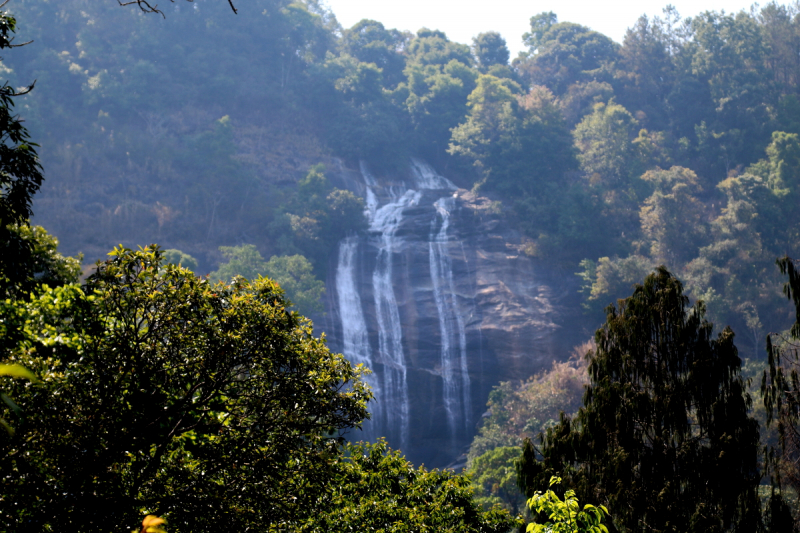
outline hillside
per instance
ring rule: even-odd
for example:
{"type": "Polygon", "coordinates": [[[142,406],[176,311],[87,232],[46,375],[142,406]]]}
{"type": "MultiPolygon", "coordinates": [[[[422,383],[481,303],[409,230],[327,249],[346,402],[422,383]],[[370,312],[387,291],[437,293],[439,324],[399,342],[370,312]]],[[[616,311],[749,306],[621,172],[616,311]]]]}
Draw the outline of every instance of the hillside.
{"type": "MultiPolygon", "coordinates": [[[[382,235],[362,213],[370,205],[363,182],[355,185],[346,176],[373,174],[386,192],[382,206],[411,190],[408,162],[420,159],[453,184],[462,200],[470,190],[493,217],[514,230],[517,265],[542,265],[558,275],[559,294],[581,292],[583,318],[568,321],[548,349],[530,354],[518,343],[509,357],[531,356],[542,364],[521,366],[530,375],[563,356],[602,320],[602,307],[622,296],[656,266],[664,264],[682,280],[691,298],[705,300],[712,322],[733,326],[741,352],[760,356],[765,331],[784,329],[791,321],[774,260],[781,255],[798,256],[800,221],[800,101],[798,96],[800,24],[795,7],[769,4],[751,13],[709,13],[687,20],[668,8],[662,18],[634,20],[621,46],[600,34],[547,13],[535,14],[524,38],[528,51],[512,60],[501,36],[488,31],[469,44],[453,42],[436,29],[395,30],[370,20],[342,29],[332,14],[313,1],[255,0],[234,16],[226,3],[212,0],[170,4],[163,18],[106,2],[18,0],[9,6],[20,22],[20,39],[33,41],[4,60],[12,86],[37,85],[18,108],[40,147],[46,182],[34,205],[35,221],[59,237],[64,253],[83,253],[90,264],[120,242],[129,247],[155,242],[195,257],[199,274],[214,272],[225,260],[220,246],[254,245],[263,258],[303,255],[326,286],[328,315],[311,314],[331,332],[336,330],[335,274],[344,237],[382,235]]],[[[434,209],[433,225],[419,232],[424,246],[434,246],[444,216],[434,209]]],[[[470,399],[475,414],[461,439],[472,433],[483,403],[470,399]]],[[[538,266],[512,275],[533,285],[538,266]]],[[[372,346],[385,357],[378,330],[370,331],[372,346]]],[[[447,369],[429,369],[444,382],[447,369]]],[[[578,316],[576,299],[565,316],[578,316]]],[[[333,336],[334,345],[346,351],[343,339],[333,336]]],[[[485,402],[491,382],[479,388],[485,402]]],[[[549,315],[541,324],[559,323],[549,315]]]]}

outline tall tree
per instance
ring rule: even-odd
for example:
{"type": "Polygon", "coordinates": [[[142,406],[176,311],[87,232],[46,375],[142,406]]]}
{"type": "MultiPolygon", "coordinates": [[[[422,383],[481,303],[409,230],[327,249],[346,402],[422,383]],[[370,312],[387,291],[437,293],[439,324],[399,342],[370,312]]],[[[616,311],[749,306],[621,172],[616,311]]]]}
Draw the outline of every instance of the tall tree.
{"type": "Polygon", "coordinates": [[[516,63],[524,80],[532,85],[545,85],[557,95],[562,95],[571,84],[596,79],[604,75],[604,69],[608,67],[616,60],[619,46],[607,37],[586,27],[577,24],[565,22],[555,24],[549,13],[545,13],[532,22],[532,33],[526,35],[533,52],[526,58],[521,58],[516,63]]]}
{"type": "MultiPolygon", "coordinates": [[[[36,150],[37,144],[31,142],[27,129],[23,125],[18,115],[14,115],[14,99],[32,89],[33,85],[20,93],[6,82],[0,89],[0,297],[5,297],[26,281],[34,273],[23,265],[31,263],[34,250],[34,243],[32,239],[25,239],[18,226],[28,226],[28,220],[32,215],[32,197],[39,189],[43,180],[42,171],[36,150]]],[[[12,43],[16,29],[16,19],[6,12],[0,12],[0,50],[15,47],[12,43]]]]}
{"type": "Polygon", "coordinates": [[[543,37],[550,28],[558,23],[557,15],[552,12],[542,12],[531,17],[529,22],[531,30],[522,35],[524,44],[528,47],[528,54],[533,55],[539,52],[539,48],[543,42],[543,37]]]}
{"type": "Polygon", "coordinates": [[[401,52],[402,48],[407,44],[410,36],[395,29],[388,30],[378,21],[363,19],[350,28],[342,32],[341,46],[343,51],[363,62],[375,64],[382,72],[384,83],[389,87],[393,87],[403,80],[404,59],[401,52]]]}
{"type": "Polygon", "coordinates": [[[625,184],[630,172],[630,162],[633,158],[634,146],[632,142],[638,129],[638,122],[626,108],[611,101],[607,104],[597,103],[593,113],[587,116],[578,124],[573,132],[575,143],[580,151],[579,158],[582,168],[594,182],[602,182],[606,184],[625,184]]]}
{"type": "Polygon", "coordinates": [[[143,507],[159,515],[167,514],[174,531],[210,531],[222,525],[236,531],[267,530],[308,514],[329,479],[342,442],[341,431],[358,426],[367,415],[366,402],[372,395],[361,378],[362,372],[311,335],[310,324],[297,314],[288,312],[279,287],[268,279],[214,285],[175,265],[163,265],[160,250],[148,247],[136,252],[119,247],[81,287],[73,285],[44,290],[27,302],[2,302],[1,336],[11,360],[35,371],[43,383],[35,388],[18,382],[6,389],[28,416],[14,436],[0,435],[0,473],[4,480],[0,511],[0,529],[7,531],[121,531],[138,521],[143,507]]]}
{"type": "Polygon", "coordinates": [[[514,195],[534,196],[550,183],[561,186],[564,173],[575,168],[576,163],[568,129],[563,120],[551,92],[543,87],[536,87],[524,96],[519,96],[520,88],[516,83],[505,78],[483,75],[478,80],[477,86],[468,99],[470,112],[465,122],[452,130],[450,153],[464,156],[481,170],[487,187],[514,195]]]}
{"type": "Polygon", "coordinates": [[[670,92],[674,79],[674,64],[669,52],[669,40],[659,19],[651,21],[645,16],[641,16],[635,25],[627,30],[620,52],[620,57],[615,74],[615,80],[619,87],[620,102],[627,108],[642,117],[643,125],[652,128],[664,129],[668,126],[666,104],[666,97],[670,92]]]}
{"type": "MultiPolygon", "coordinates": [[[[764,371],[761,388],[767,413],[767,426],[776,421],[779,437],[779,450],[773,450],[770,455],[774,461],[772,473],[775,484],[779,486],[787,486],[796,491],[800,488],[800,412],[800,272],[797,261],[785,255],[776,262],[780,270],[788,279],[784,286],[784,292],[795,308],[795,321],[788,334],[772,334],[767,336],[768,368],[764,371]]],[[[797,518],[797,505],[792,511],[797,518]]]]}
{"type": "Polygon", "coordinates": [[[510,55],[506,42],[498,32],[486,32],[480,34],[473,39],[473,44],[472,49],[479,66],[484,73],[493,65],[507,65],[510,55]]]}
{"type": "Polygon", "coordinates": [[[662,266],[636,287],[632,296],[607,309],[607,321],[595,336],[597,348],[588,353],[590,381],[584,396],[584,405],[573,420],[563,416],[559,424],[547,431],[538,450],[527,440],[519,470],[520,483],[529,495],[546,488],[550,476],[560,474],[582,499],[604,503],[610,510],[617,527],[625,531],[675,532],[752,531],[758,526],[759,442],[758,423],[747,413],[751,402],[740,372],[741,362],[733,342],[733,332],[727,328],[713,339],[711,324],[705,320],[703,303],[690,306],[681,284],[662,266]]]}
{"type": "Polygon", "coordinates": [[[691,170],[676,166],[666,170],[655,170],[646,172],[641,179],[654,185],[655,192],[645,200],[640,212],[640,217],[643,235],[651,241],[650,254],[656,264],[665,264],[675,268],[696,256],[698,248],[704,244],[703,236],[708,231],[704,219],[704,206],[695,196],[703,190],[699,187],[697,176],[691,170]]]}

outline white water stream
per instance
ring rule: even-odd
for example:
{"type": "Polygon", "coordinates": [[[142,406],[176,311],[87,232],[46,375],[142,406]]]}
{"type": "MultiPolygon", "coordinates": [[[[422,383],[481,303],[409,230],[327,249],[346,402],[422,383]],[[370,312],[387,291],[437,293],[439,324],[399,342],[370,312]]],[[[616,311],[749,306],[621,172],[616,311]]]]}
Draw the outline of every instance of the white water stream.
{"type": "Polygon", "coordinates": [[[442,197],[434,205],[442,220],[438,232],[435,229],[437,220],[433,220],[429,246],[430,271],[439,321],[441,352],[441,374],[443,382],[443,398],[447,416],[448,428],[452,438],[464,431],[468,431],[471,417],[470,383],[467,364],[465,321],[459,312],[449,249],[449,238],[450,216],[455,206],[455,199],[451,197],[442,197]]]}
{"type": "MultiPolygon", "coordinates": [[[[372,419],[365,427],[365,438],[373,440],[379,436],[386,436],[394,446],[404,449],[408,443],[410,411],[407,356],[404,352],[402,322],[395,293],[393,274],[395,257],[403,244],[397,233],[404,221],[406,211],[420,203],[424,191],[453,191],[457,187],[419,160],[411,160],[411,170],[414,181],[414,190],[401,185],[381,190],[375,179],[362,164],[361,171],[366,186],[365,213],[369,223],[368,241],[372,246],[359,246],[361,239],[355,235],[340,242],[336,281],[343,340],[343,352],[354,364],[362,363],[375,372],[368,380],[375,393],[375,399],[370,406],[372,419]],[[371,294],[364,297],[373,298],[377,333],[377,351],[370,344],[370,332],[358,283],[360,276],[357,271],[358,253],[369,249],[377,250],[371,278],[371,294]]],[[[459,313],[450,255],[450,216],[455,207],[454,197],[446,196],[435,202],[428,243],[430,272],[439,325],[440,339],[442,392],[449,434],[454,437],[470,427],[471,408],[464,319],[459,313]]]]}
{"type": "MultiPolygon", "coordinates": [[[[359,240],[357,236],[350,236],[340,241],[336,279],[339,313],[342,321],[343,351],[352,364],[362,364],[369,369],[373,368],[373,363],[364,313],[356,281],[356,263],[359,240]]],[[[365,424],[363,429],[367,440],[374,440],[379,436],[373,430],[380,427],[385,421],[385,416],[380,407],[383,405],[374,401],[371,410],[372,419],[365,424]]],[[[380,382],[374,373],[366,376],[366,381],[371,387],[376,397],[382,396],[380,382]]]]}

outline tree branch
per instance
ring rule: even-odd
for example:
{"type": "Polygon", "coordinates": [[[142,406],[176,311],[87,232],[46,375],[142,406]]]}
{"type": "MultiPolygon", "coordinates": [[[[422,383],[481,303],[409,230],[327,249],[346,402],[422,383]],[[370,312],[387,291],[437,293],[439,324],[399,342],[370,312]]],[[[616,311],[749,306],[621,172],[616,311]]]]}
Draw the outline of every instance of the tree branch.
{"type": "MultiPolygon", "coordinates": [[[[165,19],[165,14],[159,9],[157,4],[153,5],[147,0],[127,0],[129,1],[118,0],[119,6],[127,6],[135,4],[145,13],[156,13],[161,14],[165,19]]],[[[234,14],[238,14],[238,10],[234,6],[233,0],[228,0],[229,5],[234,13],[234,14]]],[[[174,3],[175,0],[169,0],[174,3]]],[[[191,2],[192,0],[186,0],[191,2]]]]}

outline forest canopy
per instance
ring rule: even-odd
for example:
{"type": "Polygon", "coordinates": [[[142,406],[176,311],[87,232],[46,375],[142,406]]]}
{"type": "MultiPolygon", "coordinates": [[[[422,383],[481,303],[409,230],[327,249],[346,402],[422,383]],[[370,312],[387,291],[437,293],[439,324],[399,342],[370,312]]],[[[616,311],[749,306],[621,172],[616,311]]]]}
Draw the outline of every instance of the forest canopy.
{"type": "Polygon", "coordinates": [[[746,13],[706,12],[688,19],[669,6],[661,16],[634,20],[621,43],[550,13],[535,14],[524,37],[526,51],[513,60],[502,37],[488,30],[468,45],[451,41],[444,32],[424,28],[412,34],[367,19],[345,29],[319,3],[260,0],[246,8],[248,16],[234,16],[225,2],[170,3],[163,19],[110,3],[70,1],[9,4],[37,45],[19,48],[5,60],[14,87],[37,81],[37,88],[25,100],[24,114],[30,130],[47,148],[41,155],[48,171],[47,186],[37,198],[37,222],[52,230],[69,225],[74,231],[59,236],[66,253],[98,257],[119,241],[131,246],[155,240],[197,258],[199,272],[212,272],[225,262],[219,246],[254,245],[264,258],[301,255],[311,262],[317,279],[324,279],[332,244],[348,232],[363,229],[362,201],[339,182],[341,165],[356,166],[360,160],[389,175],[413,154],[444,170],[455,184],[493,197],[528,236],[530,252],[573,269],[583,278],[586,309],[599,321],[602,308],[657,264],[664,264],[684,281],[691,297],[705,299],[711,316],[757,338],[782,320],[772,260],[797,253],[796,181],[800,127],[800,63],[792,53],[800,36],[796,7],[770,3],[746,13]],[[206,46],[210,35],[219,46],[206,46]]]}
{"type": "MultiPolygon", "coordinates": [[[[106,2],[46,1],[9,5],[36,46],[21,47],[2,61],[10,81],[0,89],[0,127],[5,132],[0,157],[3,343],[10,360],[33,370],[42,381],[9,383],[9,417],[18,432],[0,434],[5,452],[3,518],[38,527],[119,529],[145,508],[168,514],[187,528],[287,526],[316,530],[333,523],[382,527],[404,521],[423,527],[503,531],[515,523],[505,512],[479,510],[463,477],[417,469],[382,444],[341,448],[341,431],[360,426],[370,394],[359,370],[328,350],[300,314],[288,310],[287,294],[303,312],[319,313],[332,250],[348,233],[364,231],[364,200],[347,188],[343,174],[363,163],[390,177],[412,156],[425,158],[459,186],[490,197],[495,208],[524,232],[527,253],[578,275],[588,320],[606,320],[591,358],[589,390],[581,409],[569,395],[562,410],[547,403],[546,388],[574,389],[583,385],[580,366],[556,367],[516,388],[504,383],[489,397],[492,408],[470,459],[484,502],[523,506],[510,474],[520,438],[546,432],[538,457],[530,444],[518,472],[528,493],[545,489],[546,477],[559,472],[585,501],[635,502],[639,514],[611,508],[615,522],[634,530],[640,517],[669,515],[682,531],[752,527],[759,494],[758,436],[730,329],[714,339],[704,314],[739,331],[744,351],[759,355],[766,332],[789,325],[774,258],[798,256],[800,173],[800,13],[797,6],[773,3],[738,13],[708,12],[686,19],[668,6],[661,17],[637,19],[621,43],[550,13],[535,14],[523,39],[528,49],[512,61],[504,39],[488,30],[468,44],[453,42],[440,30],[423,28],[413,33],[366,19],[346,29],[317,1],[253,0],[246,16],[233,17],[226,2],[210,0],[170,4],[164,19],[106,2]],[[646,393],[651,386],[684,387],[683,401],[711,398],[731,411],[672,410],[646,393]],[[713,484],[670,486],[667,460],[680,451],[696,471],[723,471],[713,484]],[[694,362],[716,378],[707,389],[692,376],[660,367],[647,357],[662,352],[676,358],[675,368],[694,362]],[[611,424],[616,408],[613,398],[644,425],[664,427],[654,447],[631,426],[611,424]],[[102,257],[113,244],[124,242],[81,283],[80,258],[59,256],[54,238],[27,220],[58,234],[66,254],[102,257]],[[646,337],[651,322],[671,326],[677,347],[646,337]],[[431,498],[444,502],[432,512],[411,516],[407,510],[431,498]],[[376,484],[374,508],[363,505],[364,485],[376,484]],[[615,307],[604,307],[645,278],[645,284],[615,307]],[[624,492],[606,469],[628,471],[624,492]],[[156,239],[170,249],[165,261],[158,247],[133,248],[156,239]],[[22,99],[12,87],[28,87],[36,79],[36,90],[22,99]],[[503,421],[500,408],[515,404],[517,416],[503,421]],[[636,418],[639,408],[664,419],[636,418]],[[313,517],[308,512],[319,501],[328,505],[313,517]],[[216,285],[186,269],[224,281],[216,285]]],[[[773,351],[765,390],[782,380],[780,346],[773,351]]],[[[16,22],[4,16],[0,48],[7,48],[16,22]]]]}

